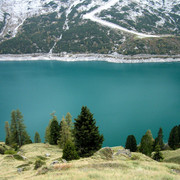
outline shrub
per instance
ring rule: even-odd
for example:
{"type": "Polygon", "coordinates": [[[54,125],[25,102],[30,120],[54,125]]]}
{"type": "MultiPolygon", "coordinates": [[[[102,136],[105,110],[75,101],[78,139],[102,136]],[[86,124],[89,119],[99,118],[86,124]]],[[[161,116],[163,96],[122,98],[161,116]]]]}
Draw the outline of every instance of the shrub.
{"type": "Polygon", "coordinates": [[[37,158],[44,161],[48,159],[47,158],[42,156],[37,156],[37,158]]]}
{"type": "Polygon", "coordinates": [[[41,161],[43,160],[37,159],[35,162],[34,170],[35,169],[36,170],[41,167],[43,167],[41,166],[45,164],[45,162],[41,161]]]}
{"type": "Polygon", "coordinates": [[[12,149],[8,149],[10,150],[7,150],[3,153],[6,154],[12,154],[13,155],[17,153],[17,152],[12,149]]]}
{"type": "Polygon", "coordinates": [[[20,160],[23,161],[24,160],[23,157],[17,154],[14,154],[13,156],[16,160],[20,160]]]}
{"type": "Polygon", "coordinates": [[[5,148],[1,146],[0,147],[0,154],[4,154],[5,152],[5,148]]]}
{"type": "Polygon", "coordinates": [[[79,159],[79,157],[74,144],[72,141],[67,141],[67,144],[66,142],[65,146],[63,150],[63,154],[62,158],[67,160],[68,161],[75,159],[79,159]]]}

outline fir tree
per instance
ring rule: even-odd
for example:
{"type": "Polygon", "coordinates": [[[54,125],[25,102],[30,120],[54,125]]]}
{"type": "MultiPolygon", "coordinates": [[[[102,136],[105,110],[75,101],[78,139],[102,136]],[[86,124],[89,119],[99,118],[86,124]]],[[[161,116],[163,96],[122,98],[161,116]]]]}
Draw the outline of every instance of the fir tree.
{"type": "Polygon", "coordinates": [[[34,138],[34,142],[37,143],[41,143],[41,139],[40,136],[38,132],[36,132],[34,138]]]}
{"type": "Polygon", "coordinates": [[[162,128],[160,128],[158,134],[158,135],[155,139],[154,146],[154,151],[155,149],[155,148],[158,144],[160,146],[160,150],[162,150],[164,146],[163,139],[163,132],[162,128]]]}
{"type": "Polygon", "coordinates": [[[11,120],[10,131],[11,135],[10,140],[11,144],[15,144],[19,145],[19,139],[18,134],[17,123],[16,116],[16,112],[14,109],[11,113],[11,120]]]}
{"type": "Polygon", "coordinates": [[[180,142],[179,137],[179,131],[177,130],[179,130],[178,126],[174,126],[171,131],[169,137],[168,141],[168,145],[173,149],[175,150],[176,149],[179,147],[179,140],[180,142]]]}
{"type": "Polygon", "coordinates": [[[10,131],[9,122],[7,120],[5,123],[5,128],[6,136],[5,143],[6,145],[10,145],[10,131]]]}
{"type": "Polygon", "coordinates": [[[151,156],[151,154],[153,150],[153,139],[152,134],[150,130],[149,129],[143,137],[142,136],[140,147],[140,152],[141,152],[146,155],[149,156],[151,156]]]}
{"type": "Polygon", "coordinates": [[[17,111],[12,111],[11,116],[11,122],[10,131],[11,137],[10,139],[11,145],[15,145],[16,144],[20,146],[25,145],[23,144],[28,144],[32,142],[29,135],[27,134],[25,125],[24,124],[23,116],[19,110],[15,110],[17,111]]]}
{"type": "Polygon", "coordinates": [[[99,132],[97,125],[96,127],[96,122],[94,118],[93,119],[93,115],[90,111],[86,106],[83,106],[81,110],[80,116],[79,114],[76,120],[75,118],[74,128],[75,142],[79,155],[82,157],[87,157],[93,155],[93,153],[97,151],[102,147],[103,140],[103,135],[100,135],[99,132]]]}
{"type": "Polygon", "coordinates": [[[137,145],[136,140],[134,136],[135,135],[129,135],[127,138],[125,148],[130,150],[132,152],[136,152],[137,150],[137,145]]]}
{"type": "Polygon", "coordinates": [[[68,161],[76,159],[79,159],[79,157],[74,144],[72,141],[68,140],[65,145],[65,146],[63,150],[63,154],[62,158],[67,160],[68,161]]]}
{"type": "Polygon", "coordinates": [[[52,120],[52,118],[49,122],[48,126],[46,127],[45,136],[45,143],[49,143],[50,139],[50,127],[52,120]]]}
{"type": "Polygon", "coordinates": [[[65,119],[63,118],[65,117],[63,117],[60,124],[61,124],[60,137],[58,141],[58,144],[60,148],[64,148],[66,143],[68,142],[66,141],[72,141],[72,135],[69,127],[65,119]]]}
{"type": "Polygon", "coordinates": [[[157,161],[162,161],[163,160],[163,156],[161,152],[159,151],[161,150],[160,145],[156,145],[155,150],[155,152],[153,156],[153,159],[157,161]]]}
{"type": "Polygon", "coordinates": [[[52,121],[50,125],[50,129],[49,133],[50,131],[49,139],[49,143],[52,145],[57,145],[57,141],[59,137],[59,127],[58,123],[57,118],[53,113],[52,115],[52,121]]]}
{"type": "Polygon", "coordinates": [[[72,117],[70,113],[68,112],[65,117],[65,121],[66,121],[68,126],[70,129],[71,131],[73,128],[72,117]]]}

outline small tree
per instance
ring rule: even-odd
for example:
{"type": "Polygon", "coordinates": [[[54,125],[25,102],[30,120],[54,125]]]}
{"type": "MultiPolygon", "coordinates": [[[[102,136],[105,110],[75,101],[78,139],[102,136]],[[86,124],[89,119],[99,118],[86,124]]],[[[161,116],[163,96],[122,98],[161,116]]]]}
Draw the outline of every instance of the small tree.
{"type": "Polygon", "coordinates": [[[161,150],[162,150],[164,146],[163,137],[163,132],[162,128],[160,128],[158,134],[159,135],[155,138],[154,145],[154,151],[156,147],[158,145],[159,145],[161,150]]]}
{"type": "Polygon", "coordinates": [[[76,146],[79,154],[82,157],[87,157],[93,155],[93,153],[99,150],[102,146],[103,140],[104,140],[103,135],[100,135],[98,128],[96,125],[96,122],[94,118],[93,119],[93,115],[90,111],[86,106],[81,107],[81,111],[80,115],[78,115],[77,119],[75,119],[74,127],[75,143],[76,146]]]}
{"type": "Polygon", "coordinates": [[[36,132],[34,138],[34,142],[37,143],[41,143],[41,139],[40,136],[38,132],[36,132]]]}
{"type": "Polygon", "coordinates": [[[178,126],[174,126],[171,131],[169,137],[168,141],[168,145],[173,149],[177,149],[179,146],[179,140],[180,142],[179,138],[179,134],[178,130],[179,130],[178,126]]]}
{"type": "Polygon", "coordinates": [[[160,150],[160,145],[156,145],[155,150],[155,152],[153,156],[153,159],[157,161],[162,161],[163,160],[163,156],[161,152],[160,153],[161,148],[160,150]]]}
{"type": "Polygon", "coordinates": [[[127,138],[125,148],[130,150],[132,152],[136,152],[137,150],[137,145],[136,140],[134,136],[135,135],[129,135],[127,138]]]}
{"type": "Polygon", "coordinates": [[[58,123],[56,115],[55,117],[55,112],[54,112],[50,114],[52,116],[52,120],[51,118],[47,127],[46,126],[45,137],[45,143],[49,143],[53,145],[56,145],[57,143],[57,141],[59,137],[59,127],[58,123]]]}
{"type": "Polygon", "coordinates": [[[66,141],[72,141],[72,135],[69,127],[65,119],[63,118],[65,117],[63,117],[60,124],[61,124],[60,137],[58,141],[58,144],[60,148],[64,148],[66,143],[68,142],[66,141]]]}
{"type": "Polygon", "coordinates": [[[5,123],[5,128],[6,136],[5,143],[6,145],[10,145],[10,131],[9,122],[7,120],[5,123]]]}
{"type": "Polygon", "coordinates": [[[68,140],[65,145],[64,149],[63,150],[63,154],[62,158],[67,160],[68,161],[76,159],[79,159],[79,157],[74,144],[73,142],[68,140]]]}
{"type": "Polygon", "coordinates": [[[148,156],[152,156],[151,155],[153,148],[153,139],[152,134],[150,130],[148,130],[144,136],[143,136],[141,140],[140,149],[139,148],[140,152],[141,152],[146,155],[148,156]]]}

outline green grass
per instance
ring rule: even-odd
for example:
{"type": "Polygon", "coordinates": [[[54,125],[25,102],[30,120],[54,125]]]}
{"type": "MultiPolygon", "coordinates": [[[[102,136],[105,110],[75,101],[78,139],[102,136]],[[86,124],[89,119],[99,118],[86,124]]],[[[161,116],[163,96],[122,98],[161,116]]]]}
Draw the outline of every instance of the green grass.
{"type": "Polygon", "coordinates": [[[176,149],[178,150],[170,151],[171,150],[166,151],[162,151],[164,158],[164,162],[170,162],[180,164],[180,149],[176,149]]]}

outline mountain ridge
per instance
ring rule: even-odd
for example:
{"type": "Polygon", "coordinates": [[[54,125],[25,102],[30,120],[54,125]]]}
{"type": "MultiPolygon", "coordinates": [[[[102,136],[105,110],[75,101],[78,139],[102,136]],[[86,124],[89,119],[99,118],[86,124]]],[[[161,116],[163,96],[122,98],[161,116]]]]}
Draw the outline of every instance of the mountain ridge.
{"type": "Polygon", "coordinates": [[[160,2],[156,0],[153,1],[131,0],[126,1],[120,0],[113,1],[101,0],[96,1],[92,0],[68,0],[61,1],[55,0],[39,0],[35,1],[25,0],[21,1],[17,0],[11,0],[7,2],[3,0],[0,5],[0,54],[15,54],[38,53],[61,53],[65,52],[70,53],[99,53],[106,54],[115,52],[121,54],[129,55],[138,54],[180,54],[180,39],[179,35],[180,29],[180,3],[176,0],[170,1],[168,0],[160,2]]]}

